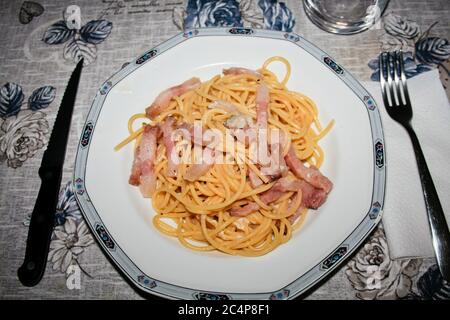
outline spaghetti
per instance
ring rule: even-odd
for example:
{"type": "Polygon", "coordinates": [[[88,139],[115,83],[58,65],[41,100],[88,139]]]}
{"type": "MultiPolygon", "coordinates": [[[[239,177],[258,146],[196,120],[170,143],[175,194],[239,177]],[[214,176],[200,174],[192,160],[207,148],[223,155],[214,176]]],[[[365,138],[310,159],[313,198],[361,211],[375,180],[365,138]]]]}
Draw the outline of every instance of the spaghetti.
{"type": "MultiPolygon", "coordinates": [[[[293,231],[301,226],[309,208],[315,209],[324,202],[332,184],[318,171],[324,160],[324,153],[318,143],[332,128],[333,122],[323,128],[318,119],[318,111],[314,102],[303,94],[288,90],[286,86],[291,73],[291,66],[285,58],[273,57],[265,61],[261,69],[256,71],[240,68],[231,68],[203,83],[192,79],[179,86],[173,87],[160,94],[156,100],[165,100],[165,106],[153,104],[145,113],[133,115],[128,122],[129,137],[115,147],[116,151],[135,139],[135,166],[147,126],[163,128],[157,138],[154,161],[155,190],[151,194],[152,204],[156,212],[152,222],[157,230],[169,236],[177,238],[182,245],[192,250],[203,251],[217,250],[231,255],[252,256],[264,255],[290,239],[293,231]],[[204,129],[215,130],[224,141],[231,138],[235,142],[232,152],[224,147],[217,147],[214,153],[224,155],[232,153],[236,156],[224,162],[204,166],[200,176],[187,179],[196,164],[188,161],[177,164],[175,173],[169,173],[170,160],[168,154],[168,145],[165,136],[169,119],[175,128],[191,126],[198,121],[204,129]],[[282,138],[278,144],[281,156],[281,171],[272,175],[264,172],[264,165],[250,159],[252,140],[240,140],[233,135],[237,129],[256,127],[266,126],[268,133],[280,130],[282,138]],[[268,67],[275,61],[283,63],[286,68],[285,76],[281,82],[268,67]],[[146,123],[135,129],[137,121],[146,123]],[[264,93],[268,98],[264,106],[264,93]]],[[[183,145],[192,151],[196,145],[191,140],[183,145]]],[[[275,149],[269,140],[268,150],[274,155],[275,149]]],[[[193,160],[192,153],[187,159],[193,160]]]]}

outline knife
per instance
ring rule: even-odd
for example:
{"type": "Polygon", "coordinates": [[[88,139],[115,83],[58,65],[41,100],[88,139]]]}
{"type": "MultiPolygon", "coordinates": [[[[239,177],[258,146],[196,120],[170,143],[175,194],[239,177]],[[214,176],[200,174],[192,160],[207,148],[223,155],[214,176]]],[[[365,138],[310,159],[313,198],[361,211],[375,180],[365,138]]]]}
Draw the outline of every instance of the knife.
{"type": "Polygon", "coordinates": [[[83,58],[78,63],[70,78],[61,102],[54,124],[47,148],[44,153],[39,170],[39,176],[41,180],[41,184],[34,208],[32,212],[26,245],[26,249],[24,261],[22,265],[18,270],[18,277],[22,284],[26,286],[35,286],[41,280],[45,270],[51,237],[54,226],[55,213],[61,181],[67,141],[70,130],[70,125],[79,81],[83,63],[83,58]]]}

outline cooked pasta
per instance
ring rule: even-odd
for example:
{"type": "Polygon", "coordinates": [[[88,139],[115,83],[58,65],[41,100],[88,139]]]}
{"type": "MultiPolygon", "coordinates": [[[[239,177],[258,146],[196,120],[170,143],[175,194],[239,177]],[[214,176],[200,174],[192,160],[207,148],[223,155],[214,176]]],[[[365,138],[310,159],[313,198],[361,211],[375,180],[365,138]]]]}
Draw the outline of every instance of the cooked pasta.
{"type": "Polygon", "coordinates": [[[332,128],[333,122],[324,127],[319,123],[317,106],[310,98],[298,92],[289,90],[286,86],[292,71],[289,63],[284,57],[273,57],[265,61],[261,69],[255,71],[242,68],[230,68],[204,82],[194,78],[161,93],[145,113],[133,115],[128,122],[129,136],[114,149],[118,150],[130,142],[135,140],[135,157],[129,183],[139,186],[144,196],[150,197],[155,213],[153,223],[157,230],[167,235],[178,239],[182,245],[192,250],[205,251],[217,250],[231,255],[252,256],[264,255],[290,239],[294,230],[300,228],[306,217],[308,208],[317,209],[325,200],[333,184],[318,171],[324,160],[324,152],[318,143],[332,128]],[[195,142],[195,122],[203,130],[212,130],[219,138],[220,143],[212,147],[202,140],[195,142]],[[272,160],[279,154],[276,170],[268,170],[268,164],[252,158],[252,148],[261,148],[268,153],[272,160]],[[250,129],[267,131],[267,142],[263,143],[247,136],[241,139],[237,136],[240,129],[245,133],[250,129]],[[287,69],[281,82],[269,68],[274,61],[282,62],[287,69]],[[196,162],[194,148],[202,154],[209,152],[217,159],[212,163],[206,163],[204,159],[196,162]],[[173,134],[180,127],[194,134],[194,139],[184,138],[173,134]],[[174,164],[170,151],[185,160],[174,164]],[[279,138],[277,146],[272,134],[277,132],[279,138]],[[147,123],[139,126],[134,125],[143,121],[147,123]]]}

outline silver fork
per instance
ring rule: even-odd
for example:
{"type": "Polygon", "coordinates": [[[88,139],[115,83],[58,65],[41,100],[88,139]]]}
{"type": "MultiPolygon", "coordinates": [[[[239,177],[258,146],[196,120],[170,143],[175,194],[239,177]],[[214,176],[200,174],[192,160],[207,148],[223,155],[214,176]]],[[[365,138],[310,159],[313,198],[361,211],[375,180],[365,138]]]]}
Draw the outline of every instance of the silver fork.
{"type": "Polygon", "coordinates": [[[383,52],[380,56],[380,81],[384,103],[389,116],[403,126],[408,133],[412,142],[418,167],[432,238],[433,245],[437,260],[438,265],[443,278],[448,282],[450,281],[450,233],[441,204],[418,139],[412,127],[411,122],[413,114],[407,87],[406,78],[404,70],[403,54],[400,50],[395,52],[383,52]]]}

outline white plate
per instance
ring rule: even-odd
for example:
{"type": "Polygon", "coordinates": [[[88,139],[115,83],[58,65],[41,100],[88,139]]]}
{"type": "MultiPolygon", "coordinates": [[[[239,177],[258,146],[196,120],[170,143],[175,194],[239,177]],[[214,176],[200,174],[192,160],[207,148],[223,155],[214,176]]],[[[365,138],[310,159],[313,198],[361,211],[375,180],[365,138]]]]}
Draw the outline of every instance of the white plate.
{"type": "MultiPolygon", "coordinates": [[[[336,267],[361,243],[380,220],[383,205],[385,180],[384,145],[381,122],[377,107],[367,91],[344,69],[325,53],[296,34],[244,28],[195,29],[177,36],[144,54],[107,80],[97,93],[87,119],[78,149],[74,179],[78,202],[88,223],[102,246],[118,267],[140,288],[151,293],[171,298],[201,299],[283,299],[296,297],[316,283],[336,267]],[[255,258],[235,257],[216,252],[208,253],[193,252],[180,245],[177,240],[161,234],[150,223],[154,212],[149,201],[142,198],[138,189],[127,184],[133,157],[131,144],[119,152],[114,152],[113,147],[127,135],[127,121],[130,116],[144,111],[160,91],[194,76],[205,80],[221,72],[223,67],[240,66],[257,69],[268,57],[281,55],[290,61],[293,71],[287,87],[310,96],[318,104],[320,121],[325,124],[331,119],[335,120],[335,128],[320,142],[327,155],[321,171],[333,181],[334,187],[326,203],[316,212],[310,211],[303,227],[295,233],[290,241],[265,256],[255,258]]],[[[283,74],[282,64],[273,66],[276,73],[283,74]]]]}

